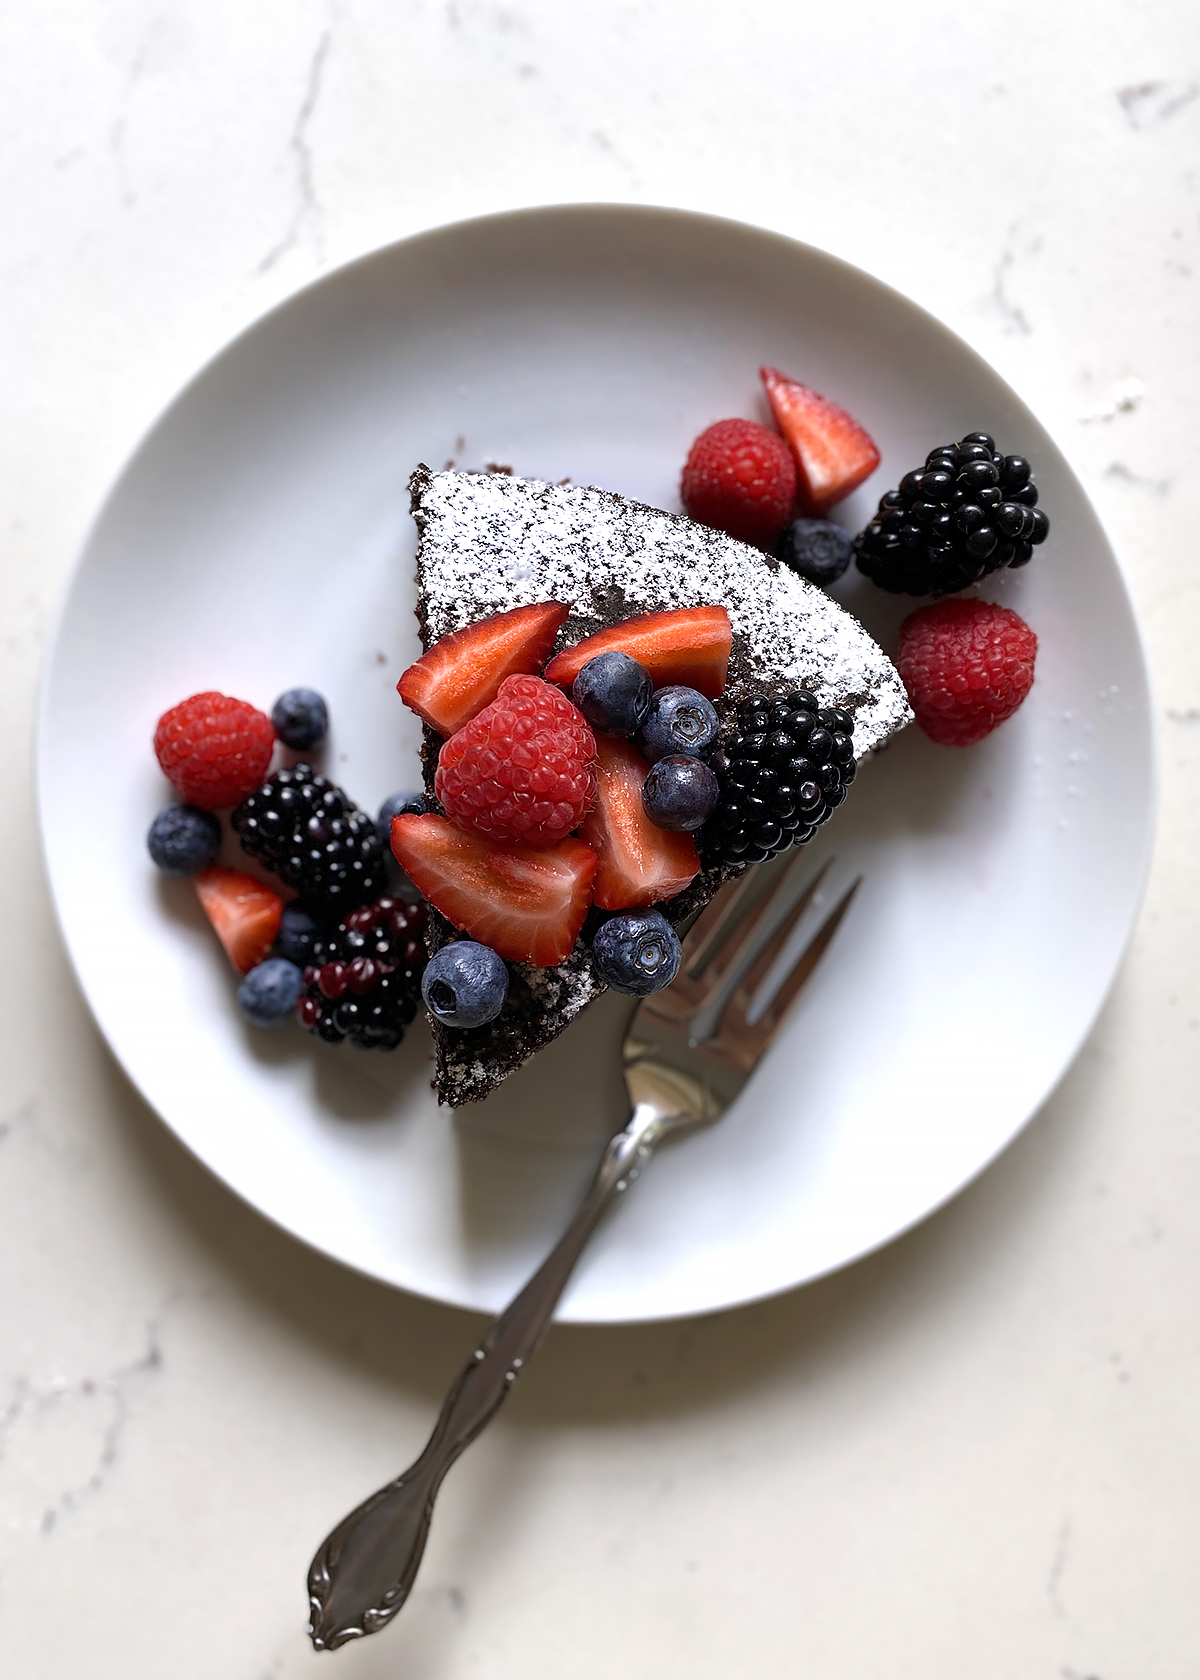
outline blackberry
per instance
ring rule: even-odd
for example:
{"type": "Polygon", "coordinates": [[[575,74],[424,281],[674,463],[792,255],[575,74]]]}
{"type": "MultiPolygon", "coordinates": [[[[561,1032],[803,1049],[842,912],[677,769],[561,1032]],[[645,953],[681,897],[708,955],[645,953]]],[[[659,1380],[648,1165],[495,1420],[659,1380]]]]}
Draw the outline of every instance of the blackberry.
{"type": "Polygon", "coordinates": [[[301,1027],[334,1045],[347,1038],[359,1048],[389,1050],[398,1047],[417,1010],[425,961],[424,933],[426,907],[386,895],[351,911],[335,931],[318,941],[314,962],[304,972],[304,989],[295,1008],[301,1027]]]}
{"type": "Polygon", "coordinates": [[[736,729],[725,731],[711,763],[718,776],[720,795],[716,811],[700,833],[706,866],[761,862],[793,845],[807,842],[843,800],[856,772],[850,714],[839,708],[821,708],[813,694],[799,689],[777,697],[763,696],[744,701],[738,709],[736,729]]]}
{"type": "Polygon", "coordinates": [[[1023,567],[1049,532],[1049,520],[1040,508],[1029,462],[1019,455],[1002,455],[989,434],[977,432],[930,452],[923,466],[903,476],[898,488],[884,494],[874,519],[853,539],[859,569],[881,587],[893,593],[940,596],[961,590],[1002,567],[1023,567]]]}
{"type": "Polygon", "coordinates": [[[303,762],[274,774],[232,811],[230,821],[245,851],[301,894],[308,909],[328,923],[337,921],[355,906],[370,902],[387,889],[385,853],[373,817],[359,810],[341,789],[303,762]]]}

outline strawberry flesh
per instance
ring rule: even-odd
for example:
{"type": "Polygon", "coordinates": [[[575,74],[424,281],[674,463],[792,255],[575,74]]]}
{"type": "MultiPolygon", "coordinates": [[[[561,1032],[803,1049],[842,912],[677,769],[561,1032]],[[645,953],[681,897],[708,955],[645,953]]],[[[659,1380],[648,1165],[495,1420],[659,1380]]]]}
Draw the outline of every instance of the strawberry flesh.
{"type": "Polygon", "coordinates": [[[616,648],[640,662],[650,674],[655,687],[677,683],[697,690],[711,700],[724,692],[732,643],[732,629],[728,613],[724,606],[702,606],[636,616],[590,637],[558,654],[545,668],[544,679],[568,689],[583,666],[600,653],[616,648]]]}
{"type": "Polygon", "coordinates": [[[597,858],[588,846],[571,837],[547,847],[499,846],[461,829],[442,816],[397,815],[391,825],[392,852],[426,899],[455,927],[496,951],[504,960],[551,967],[561,964],[573,949],[591,901],[597,858]]]}
{"type": "Polygon", "coordinates": [[[569,614],[570,606],[552,600],[499,613],[443,637],[402,675],[397,687],[403,701],[432,728],[446,737],[454,733],[496,698],[502,681],[513,674],[538,674],[551,651],[557,631],[569,614]]]}
{"type": "Polygon", "coordinates": [[[273,944],[279,929],[283,904],[281,896],[249,875],[213,864],[193,877],[193,883],[201,904],[235,969],[243,975],[264,960],[273,944]]]}
{"type": "Polygon", "coordinates": [[[777,426],[794,453],[798,471],[797,501],[802,513],[818,517],[857,488],[879,465],[880,453],[866,430],[840,407],[803,384],[766,365],[759,369],[777,426]]]}
{"type": "Polygon", "coordinates": [[[593,899],[600,909],[617,910],[648,906],[672,897],[684,889],[700,871],[700,860],[691,834],[662,830],[652,822],[643,809],[642,787],[651,766],[626,739],[600,736],[597,741],[597,785],[594,805],[580,828],[580,835],[595,852],[597,860],[593,899]]]}

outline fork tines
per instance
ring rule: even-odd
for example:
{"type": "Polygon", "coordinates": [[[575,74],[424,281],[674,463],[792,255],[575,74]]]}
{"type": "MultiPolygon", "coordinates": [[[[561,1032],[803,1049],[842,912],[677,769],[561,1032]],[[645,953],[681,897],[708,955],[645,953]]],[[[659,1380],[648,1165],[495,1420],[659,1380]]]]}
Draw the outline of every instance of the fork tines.
{"type": "Polygon", "coordinates": [[[754,871],[715,898],[693,926],[684,942],[680,975],[671,986],[645,1000],[641,1009],[672,1031],[681,1033],[716,1001],[732,975],[737,975],[735,985],[711,1032],[695,1045],[697,1052],[747,1073],[753,1068],[777,1032],[789,1008],[826,951],[851,904],[862,878],[855,880],[819,924],[756,1022],[748,1019],[755,998],[802,916],[812,905],[834,862],[828,859],[772,928],[771,910],[786,897],[788,886],[808,863],[800,854],[763,891],[754,871]]]}

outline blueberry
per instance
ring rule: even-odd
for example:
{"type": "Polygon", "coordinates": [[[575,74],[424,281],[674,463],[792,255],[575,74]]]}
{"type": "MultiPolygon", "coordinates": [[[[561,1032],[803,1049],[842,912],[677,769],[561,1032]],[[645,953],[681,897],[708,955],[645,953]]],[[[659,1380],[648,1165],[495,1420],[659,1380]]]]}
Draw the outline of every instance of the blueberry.
{"type": "Polygon", "coordinates": [[[693,689],[677,685],[668,685],[656,691],[641,733],[641,743],[644,754],[653,763],[670,755],[686,754],[698,758],[705,757],[716,743],[719,726],[716,712],[707,698],[693,689]]]}
{"type": "Polygon", "coordinates": [[[610,650],[597,655],[582,667],[572,686],[572,700],[593,729],[605,735],[628,736],[638,731],[649,710],[654,689],[650,673],[637,661],[620,650],[610,650]]]}
{"type": "Polygon", "coordinates": [[[285,905],[282,912],[280,928],[273,947],[273,955],[296,965],[302,969],[310,965],[314,960],[315,946],[318,931],[316,920],[297,902],[285,905]]]}
{"type": "Polygon", "coordinates": [[[719,783],[712,769],[702,760],[683,754],[675,754],[653,763],[642,789],[642,800],[645,813],[658,828],[671,831],[692,831],[699,828],[713,812],[719,799],[719,783]]]}
{"type": "Polygon", "coordinates": [[[260,1028],[271,1028],[280,1024],[294,1009],[303,987],[302,970],[294,963],[279,957],[271,957],[250,970],[238,986],[237,999],[240,1010],[247,1021],[260,1028]]]}
{"type": "Polygon", "coordinates": [[[593,961],[600,976],[613,990],[636,996],[646,996],[669,985],[678,972],[681,960],[681,946],[675,931],[660,912],[652,910],[636,910],[615,914],[600,927],[592,942],[593,961]]]}
{"type": "Polygon", "coordinates": [[[275,702],[271,711],[271,720],[281,741],[291,749],[305,751],[313,750],[321,746],[325,739],[329,724],[327,704],[320,694],[309,688],[300,687],[287,690],[275,702]]]}
{"type": "Polygon", "coordinates": [[[419,792],[403,791],[391,795],[382,802],[377,815],[376,824],[380,838],[386,848],[390,849],[392,819],[398,815],[424,815],[426,810],[423,797],[419,792]]]}
{"type": "Polygon", "coordinates": [[[458,1028],[478,1027],[495,1019],[503,1007],[508,993],[509,977],[505,963],[490,947],[473,941],[461,940],[442,947],[426,965],[422,983],[422,995],[428,1009],[440,1024],[458,1028]]]}
{"type": "Polygon", "coordinates": [[[156,816],[147,834],[147,845],[154,863],[166,873],[182,876],[192,876],[213,862],[221,845],[221,829],[219,820],[213,813],[184,804],[167,806],[156,816]]]}

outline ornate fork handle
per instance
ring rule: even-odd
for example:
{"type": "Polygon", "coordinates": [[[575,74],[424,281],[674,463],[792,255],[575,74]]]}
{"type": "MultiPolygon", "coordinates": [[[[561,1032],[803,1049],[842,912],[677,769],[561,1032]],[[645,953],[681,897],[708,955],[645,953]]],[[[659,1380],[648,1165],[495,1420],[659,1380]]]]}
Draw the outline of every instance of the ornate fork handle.
{"type": "Polygon", "coordinates": [[[658,1140],[661,1118],[653,1106],[639,1104],[626,1128],[609,1140],[591,1185],[571,1223],[544,1263],[496,1320],[449,1391],[427,1446],[413,1465],[344,1518],[319,1547],[308,1572],[313,1647],[333,1650],[353,1639],[380,1630],[400,1610],[410,1594],[425,1547],[437,1492],[449,1468],[496,1414],[516,1380],[541,1343],[574,1266],[603,1213],[636,1176],[658,1140]]]}

